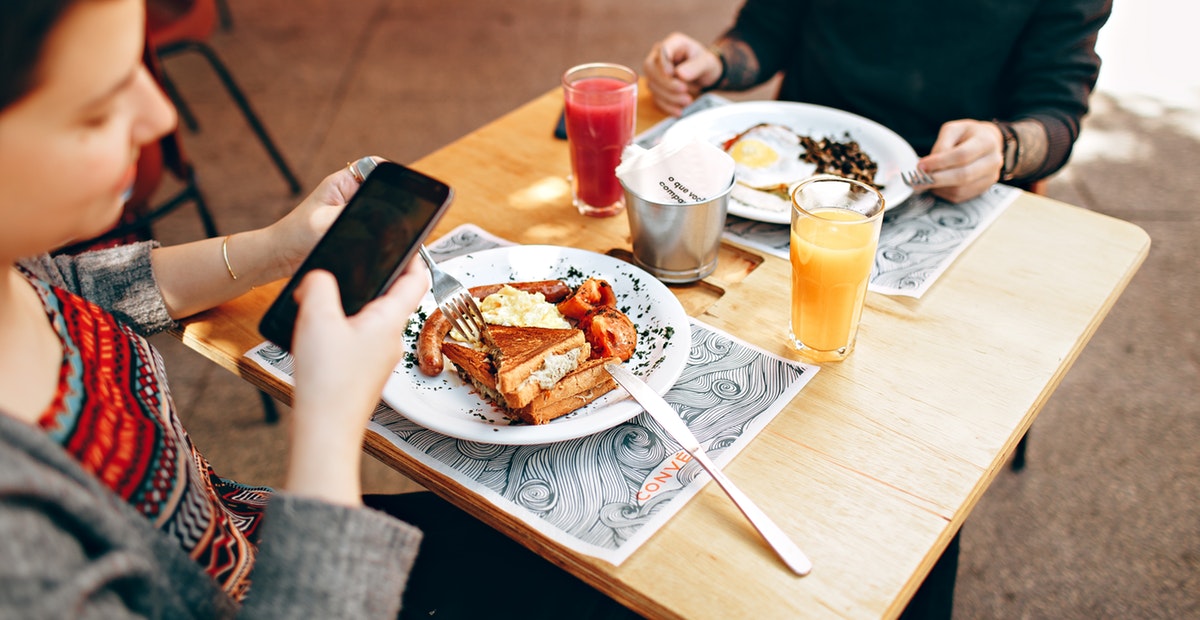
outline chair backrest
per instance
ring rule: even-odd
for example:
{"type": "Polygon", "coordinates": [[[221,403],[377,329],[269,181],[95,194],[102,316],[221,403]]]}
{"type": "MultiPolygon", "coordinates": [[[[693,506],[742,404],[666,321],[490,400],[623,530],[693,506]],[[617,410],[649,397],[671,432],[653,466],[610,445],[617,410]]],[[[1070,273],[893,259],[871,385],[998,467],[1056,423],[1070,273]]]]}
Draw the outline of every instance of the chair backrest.
{"type": "MultiPolygon", "coordinates": [[[[187,158],[180,139],[178,125],[173,130],[158,141],[159,175],[163,166],[178,179],[183,180],[189,176],[191,168],[190,162],[187,158]]],[[[159,57],[152,50],[148,41],[143,53],[143,61],[154,79],[162,89],[163,73],[159,57]]],[[[139,164],[138,174],[140,178],[142,171],[139,164]]],[[[153,172],[149,168],[146,172],[153,172]]]]}
{"type": "Polygon", "coordinates": [[[186,40],[202,41],[208,39],[214,30],[218,21],[218,12],[215,0],[147,0],[147,41],[154,48],[186,40]]]}

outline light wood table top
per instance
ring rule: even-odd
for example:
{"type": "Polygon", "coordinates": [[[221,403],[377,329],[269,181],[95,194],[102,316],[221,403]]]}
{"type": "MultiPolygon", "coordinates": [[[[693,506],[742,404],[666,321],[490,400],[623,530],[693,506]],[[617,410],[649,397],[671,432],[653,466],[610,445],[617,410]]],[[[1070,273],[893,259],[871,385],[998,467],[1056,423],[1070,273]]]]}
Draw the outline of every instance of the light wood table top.
{"type": "MultiPolygon", "coordinates": [[[[826,366],[725,470],[802,547],[815,564],[811,575],[798,579],[785,568],[715,484],[711,484],[619,567],[563,549],[372,434],[367,437],[368,452],[639,612],[651,617],[723,618],[896,617],[950,541],[1145,258],[1151,240],[1133,224],[1032,194],[1023,194],[990,226],[920,300],[869,294],[855,351],[845,363],[826,366]]],[[[595,220],[578,215],[569,199],[567,144],[551,138],[562,97],[556,89],[413,164],[454,187],[457,198],[433,238],[467,221],[514,242],[564,245],[606,253],[631,247],[626,216],[595,220]]],[[[696,285],[672,288],[691,315],[780,356],[795,357],[785,343],[790,290],[788,261],[724,243],[717,273],[696,285]]],[[[184,343],[288,403],[291,390],[243,356],[262,341],[255,326],[283,282],[260,289],[187,321],[181,335],[184,343]]],[[[663,118],[644,93],[639,103],[639,132],[663,118]]]]}

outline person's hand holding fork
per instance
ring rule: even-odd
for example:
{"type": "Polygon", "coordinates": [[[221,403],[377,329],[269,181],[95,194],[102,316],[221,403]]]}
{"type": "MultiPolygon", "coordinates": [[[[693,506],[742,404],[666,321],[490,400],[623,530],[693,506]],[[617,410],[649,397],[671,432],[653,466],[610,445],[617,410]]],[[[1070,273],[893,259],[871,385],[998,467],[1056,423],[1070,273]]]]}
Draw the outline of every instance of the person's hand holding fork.
{"type": "Polygon", "coordinates": [[[962,202],[980,195],[1000,179],[1003,162],[1004,139],[996,123],[967,119],[946,122],[941,128],[936,141],[929,154],[918,161],[918,168],[932,177],[932,182],[922,187],[942,199],[955,203],[962,202]]]}

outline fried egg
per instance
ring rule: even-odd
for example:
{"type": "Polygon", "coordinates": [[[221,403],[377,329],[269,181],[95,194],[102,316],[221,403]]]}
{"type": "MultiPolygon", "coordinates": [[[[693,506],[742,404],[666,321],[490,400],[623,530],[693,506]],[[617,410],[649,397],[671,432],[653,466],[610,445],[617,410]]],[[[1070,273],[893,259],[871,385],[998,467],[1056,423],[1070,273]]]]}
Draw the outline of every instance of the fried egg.
{"type": "Polygon", "coordinates": [[[762,124],[750,128],[726,145],[726,150],[735,162],[735,174],[739,183],[756,188],[785,187],[798,182],[814,174],[816,165],[803,161],[804,148],[795,132],[784,126],[773,124],[762,124]]]}

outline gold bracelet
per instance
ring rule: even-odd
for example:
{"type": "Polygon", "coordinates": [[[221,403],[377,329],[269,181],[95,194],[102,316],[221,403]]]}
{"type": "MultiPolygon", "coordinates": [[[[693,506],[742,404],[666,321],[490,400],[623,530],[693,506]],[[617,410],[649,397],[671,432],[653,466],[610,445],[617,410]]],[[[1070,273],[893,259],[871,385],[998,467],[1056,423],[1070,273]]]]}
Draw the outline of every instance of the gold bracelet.
{"type": "Polygon", "coordinates": [[[229,239],[233,235],[226,235],[223,240],[222,245],[222,253],[225,265],[229,274],[234,281],[238,280],[238,277],[233,270],[229,259],[227,247],[229,239]]]}

